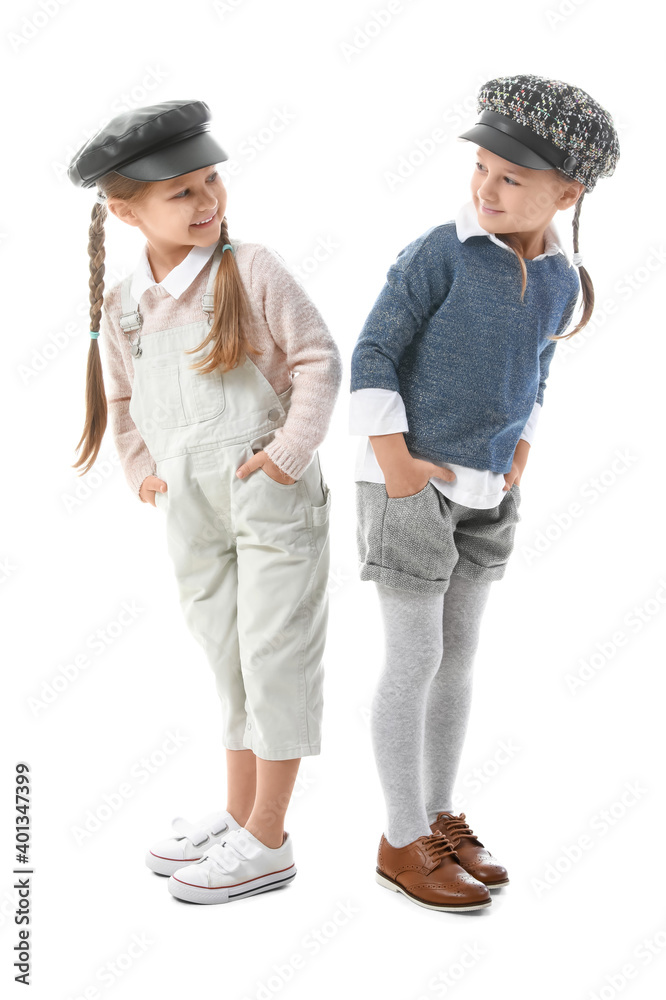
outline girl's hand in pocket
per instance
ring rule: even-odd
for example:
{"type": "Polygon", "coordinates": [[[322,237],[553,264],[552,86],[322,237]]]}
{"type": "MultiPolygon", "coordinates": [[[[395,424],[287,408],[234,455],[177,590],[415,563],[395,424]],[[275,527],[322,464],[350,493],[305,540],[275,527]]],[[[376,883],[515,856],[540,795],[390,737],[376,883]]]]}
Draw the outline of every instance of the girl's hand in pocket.
{"type": "Polygon", "coordinates": [[[410,457],[408,462],[402,463],[396,468],[384,470],[386,491],[389,498],[403,498],[414,495],[424,489],[432,476],[448,481],[455,479],[456,477],[452,470],[439,466],[427,461],[410,457]]]}
{"type": "Polygon", "coordinates": [[[505,480],[503,491],[509,491],[515,482],[519,487],[521,478],[526,464],[530,449],[530,444],[524,439],[520,439],[514,452],[511,470],[504,474],[505,480]]]}
{"type": "Polygon", "coordinates": [[[278,466],[266,455],[265,451],[260,450],[238,468],[235,474],[240,478],[246,478],[250,473],[259,468],[273,480],[284,485],[291,485],[297,481],[280,470],[278,466]]]}
{"type": "Polygon", "coordinates": [[[158,491],[164,493],[167,489],[167,483],[154,475],[149,475],[143,481],[140,486],[139,495],[142,500],[156,506],[155,501],[155,492],[158,491]]]}

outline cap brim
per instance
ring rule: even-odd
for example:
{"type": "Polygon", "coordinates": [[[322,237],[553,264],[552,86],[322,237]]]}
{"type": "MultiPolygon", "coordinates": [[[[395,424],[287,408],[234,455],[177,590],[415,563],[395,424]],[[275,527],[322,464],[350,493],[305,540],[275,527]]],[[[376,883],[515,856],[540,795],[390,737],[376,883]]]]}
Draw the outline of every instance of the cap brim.
{"type": "Polygon", "coordinates": [[[208,131],[199,133],[135,160],[116,169],[117,173],[132,179],[143,181],[167,180],[228,159],[228,155],[208,131]]]}
{"type": "Polygon", "coordinates": [[[487,124],[478,123],[469,130],[459,136],[459,139],[475,142],[480,146],[515,164],[533,169],[553,169],[553,164],[548,162],[516,139],[497,129],[487,124]]]}

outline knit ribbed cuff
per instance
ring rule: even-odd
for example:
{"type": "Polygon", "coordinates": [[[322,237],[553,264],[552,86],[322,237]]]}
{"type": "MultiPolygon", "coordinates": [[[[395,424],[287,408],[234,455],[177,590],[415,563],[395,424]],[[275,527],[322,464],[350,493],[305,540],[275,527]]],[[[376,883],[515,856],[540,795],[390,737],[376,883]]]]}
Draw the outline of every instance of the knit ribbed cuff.
{"type": "Polygon", "coordinates": [[[263,449],[268,456],[282,472],[295,479],[300,479],[312,458],[312,454],[305,460],[297,458],[282,444],[275,438],[263,449]]]}
{"type": "Polygon", "coordinates": [[[132,475],[127,477],[129,485],[135,495],[142,503],[146,502],[139,495],[140,488],[143,482],[148,475],[156,475],[156,467],[151,467],[140,472],[134,471],[132,475]]]}

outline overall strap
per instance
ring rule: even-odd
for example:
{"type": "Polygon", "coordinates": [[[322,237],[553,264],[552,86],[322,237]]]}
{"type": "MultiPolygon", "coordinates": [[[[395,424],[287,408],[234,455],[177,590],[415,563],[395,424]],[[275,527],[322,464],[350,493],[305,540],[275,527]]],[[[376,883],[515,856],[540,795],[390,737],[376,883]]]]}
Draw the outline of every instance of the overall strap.
{"type": "MultiPolygon", "coordinates": [[[[121,282],[121,298],[122,312],[119,322],[124,334],[140,328],[142,324],[142,317],[137,303],[131,294],[132,275],[130,274],[121,282]]],[[[223,253],[222,246],[218,244],[213,254],[211,268],[205,292],[202,297],[202,308],[208,315],[208,321],[211,325],[214,306],[214,284],[218,268],[221,262],[223,253]]]]}
{"type": "Polygon", "coordinates": [[[123,332],[128,333],[139,328],[142,323],[142,318],[138,309],[138,305],[131,295],[130,291],[132,279],[131,273],[121,282],[121,296],[122,314],[119,321],[123,332]]]}
{"type": "Polygon", "coordinates": [[[202,299],[202,308],[208,315],[208,324],[212,324],[213,319],[214,301],[214,284],[217,271],[221,262],[223,253],[222,246],[218,244],[212,258],[211,268],[205,292],[202,299]]]}

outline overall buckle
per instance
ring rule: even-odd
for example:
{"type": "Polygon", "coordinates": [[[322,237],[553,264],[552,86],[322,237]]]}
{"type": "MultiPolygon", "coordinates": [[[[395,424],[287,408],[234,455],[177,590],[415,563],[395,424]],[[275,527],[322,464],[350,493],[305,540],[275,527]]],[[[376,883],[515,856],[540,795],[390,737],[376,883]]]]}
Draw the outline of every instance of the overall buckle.
{"type": "Polygon", "coordinates": [[[140,357],[142,353],[142,349],[140,345],[140,333],[133,342],[131,338],[131,332],[140,328],[142,324],[142,316],[138,310],[121,315],[119,322],[122,330],[127,337],[132,356],[136,358],[140,357]]]}
{"type": "Polygon", "coordinates": [[[207,313],[208,325],[212,325],[214,308],[214,292],[205,292],[202,297],[202,309],[207,313]]]}

